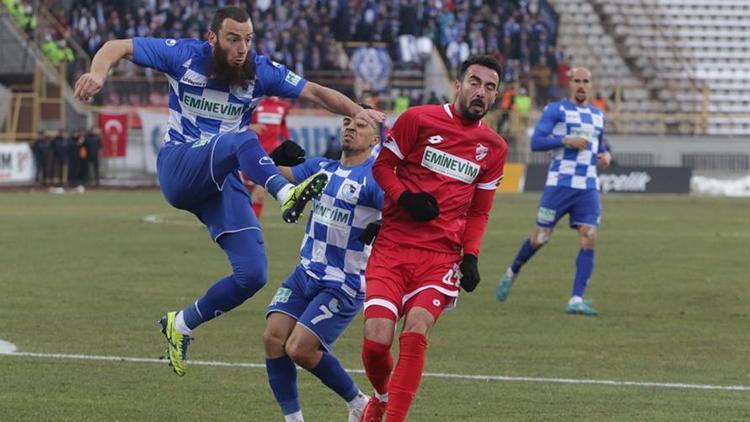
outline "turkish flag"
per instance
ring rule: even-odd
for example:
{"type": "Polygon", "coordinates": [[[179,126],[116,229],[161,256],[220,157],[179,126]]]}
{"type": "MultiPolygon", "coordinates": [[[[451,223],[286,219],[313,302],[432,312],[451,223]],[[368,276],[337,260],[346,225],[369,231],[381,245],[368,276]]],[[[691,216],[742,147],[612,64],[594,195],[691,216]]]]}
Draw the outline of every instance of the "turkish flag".
{"type": "Polygon", "coordinates": [[[128,128],[127,121],[127,113],[99,113],[99,125],[102,142],[102,157],[125,157],[126,153],[128,128]]]}

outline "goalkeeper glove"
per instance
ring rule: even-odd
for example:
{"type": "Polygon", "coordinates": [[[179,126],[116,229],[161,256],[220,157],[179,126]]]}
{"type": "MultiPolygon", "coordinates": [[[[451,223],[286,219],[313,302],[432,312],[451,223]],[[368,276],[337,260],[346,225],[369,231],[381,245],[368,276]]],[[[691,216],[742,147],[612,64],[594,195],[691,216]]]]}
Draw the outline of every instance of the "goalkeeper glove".
{"type": "Polygon", "coordinates": [[[407,211],[412,218],[418,221],[429,221],[438,217],[439,213],[439,208],[436,199],[428,193],[424,192],[419,192],[415,193],[407,190],[402,193],[397,202],[402,207],[407,211]]]}
{"type": "Polygon", "coordinates": [[[269,154],[270,157],[277,166],[284,166],[291,167],[303,163],[305,160],[305,150],[297,144],[290,140],[285,140],[269,154]]]}
{"type": "Polygon", "coordinates": [[[461,287],[467,292],[472,292],[476,288],[480,281],[480,275],[478,269],[478,259],[475,255],[465,254],[460,265],[461,277],[461,287]]]}
{"type": "Polygon", "coordinates": [[[360,234],[359,239],[362,242],[367,245],[372,245],[380,229],[381,225],[381,221],[379,220],[368,224],[362,233],[360,234]]]}

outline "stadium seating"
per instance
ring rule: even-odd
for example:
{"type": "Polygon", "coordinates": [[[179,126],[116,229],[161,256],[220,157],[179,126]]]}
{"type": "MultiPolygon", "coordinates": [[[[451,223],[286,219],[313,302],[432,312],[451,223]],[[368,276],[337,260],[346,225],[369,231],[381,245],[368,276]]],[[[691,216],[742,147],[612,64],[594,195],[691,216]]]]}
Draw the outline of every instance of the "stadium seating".
{"type": "MultiPolygon", "coordinates": [[[[565,46],[577,56],[576,64],[590,66],[597,76],[597,81],[603,90],[623,89],[625,98],[621,111],[661,111],[669,113],[700,113],[704,106],[704,85],[708,98],[707,109],[709,113],[707,129],[708,134],[737,135],[750,133],[750,113],[750,45],[746,42],[750,34],[750,7],[742,0],[555,0],[553,2],[561,18],[560,44],[565,46]]],[[[659,130],[660,123],[640,122],[637,130],[648,131],[659,130]]]]}

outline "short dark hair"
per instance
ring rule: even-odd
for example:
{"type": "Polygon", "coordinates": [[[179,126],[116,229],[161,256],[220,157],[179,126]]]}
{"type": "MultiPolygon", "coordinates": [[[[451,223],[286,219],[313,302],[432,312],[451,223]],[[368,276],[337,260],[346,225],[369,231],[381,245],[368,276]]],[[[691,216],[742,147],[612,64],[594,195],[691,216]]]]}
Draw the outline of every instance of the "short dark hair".
{"type": "Polygon", "coordinates": [[[467,70],[472,65],[479,65],[494,70],[497,74],[500,81],[502,81],[503,73],[502,67],[496,58],[490,55],[483,54],[481,55],[475,55],[471,56],[461,64],[460,71],[459,70],[458,80],[463,80],[467,70]]]}
{"type": "Polygon", "coordinates": [[[210,30],[215,33],[218,34],[224,20],[228,18],[241,23],[250,20],[250,17],[246,10],[242,8],[231,6],[227,6],[217,10],[214,15],[210,25],[210,30]]]}
{"type": "MultiPolygon", "coordinates": [[[[378,122],[376,125],[376,132],[380,137],[382,142],[384,132],[382,123],[378,122]]],[[[357,103],[358,105],[364,109],[369,110],[374,110],[375,108],[369,104],[365,103],[357,103]]]]}

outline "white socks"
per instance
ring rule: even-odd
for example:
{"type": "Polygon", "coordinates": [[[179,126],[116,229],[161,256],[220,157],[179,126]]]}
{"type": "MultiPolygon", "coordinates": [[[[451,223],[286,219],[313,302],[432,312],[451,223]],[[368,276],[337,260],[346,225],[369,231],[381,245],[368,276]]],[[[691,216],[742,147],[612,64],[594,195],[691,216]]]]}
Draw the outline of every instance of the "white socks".
{"type": "Polygon", "coordinates": [[[575,296],[571,297],[568,303],[568,305],[571,305],[583,302],[583,300],[581,296],[575,296]]]}
{"type": "Polygon", "coordinates": [[[286,185],[277,192],[276,199],[282,204],[284,203],[294,187],[294,185],[287,183],[286,185]]]}
{"type": "Polygon", "coordinates": [[[175,325],[178,331],[184,335],[190,335],[191,331],[187,326],[184,320],[183,312],[179,311],[176,316],[175,319],[175,325]]]}
{"type": "Polygon", "coordinates": [[[382,394],[382,395],[376,391],[374,389],[374,396],[381,402],[387,402],[388,400],[388,393],[382,394]]]}
{"type": "Polygon", "coordinates": [[[356,397],[347,403],[348,408],[358,409],[363,409],[366,405],[369,398],[361,391],[360,390],[356,397]]]}
{"type": "Polygon", "coordinates": [[[301,410],[297,411],[297,412],[287,415],[284,416],[285,420],[285,422],[304,422],[304,419],[301,410]]]}

